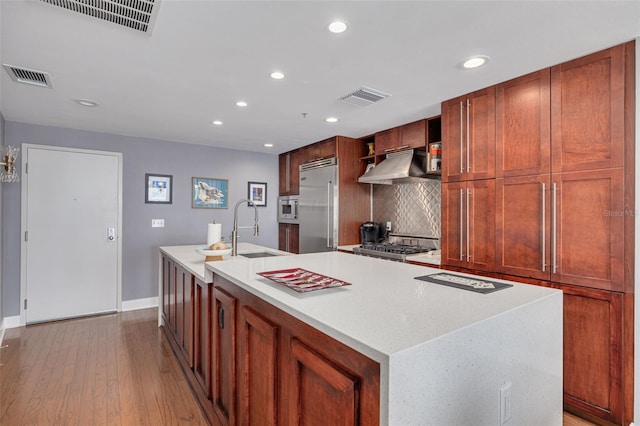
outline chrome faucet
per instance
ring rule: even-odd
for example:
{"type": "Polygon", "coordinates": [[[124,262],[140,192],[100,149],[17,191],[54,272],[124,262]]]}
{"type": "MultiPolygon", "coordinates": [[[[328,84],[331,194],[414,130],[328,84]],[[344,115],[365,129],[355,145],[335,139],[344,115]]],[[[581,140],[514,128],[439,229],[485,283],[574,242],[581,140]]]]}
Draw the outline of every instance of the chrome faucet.
{"type": "Polygon", "coordinates": [[[254,226],[238,226],[238,206],[244,202],[251,206],[251,201],[247,199],[240,199],[236,204],[234,210],[234,217],[233,228],[231,236],[232,242],[232,249],[231,256],[237,256],[237,244],[238,228],[253,228],[254,232],[254,236],[259,236],[258,213],[258,209],[254,203],[253,206],[255,211],[254,226]]]}

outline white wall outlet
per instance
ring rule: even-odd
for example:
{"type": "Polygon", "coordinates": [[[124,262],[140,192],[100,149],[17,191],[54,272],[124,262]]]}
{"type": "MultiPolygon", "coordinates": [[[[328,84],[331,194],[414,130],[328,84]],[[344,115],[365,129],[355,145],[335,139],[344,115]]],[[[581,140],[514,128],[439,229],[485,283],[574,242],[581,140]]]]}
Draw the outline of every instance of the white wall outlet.
{"type": "Polygon", "coordinates": [[[164,227],[164,219],[152,219],[152,227],[164,227]]]}
{"type": "Polygon", "coordinates": [[[512,384],[511,382],[506,382],[500,389],[500,425],[502,425],[509,421],[512,417],[512,392],[511,388],[512,384]]]}
{"type": "Polygon", "coordinates": [[[389,221],[386,222],[386,227],[387,231],[391,231],[391,222],[389,221]]]}

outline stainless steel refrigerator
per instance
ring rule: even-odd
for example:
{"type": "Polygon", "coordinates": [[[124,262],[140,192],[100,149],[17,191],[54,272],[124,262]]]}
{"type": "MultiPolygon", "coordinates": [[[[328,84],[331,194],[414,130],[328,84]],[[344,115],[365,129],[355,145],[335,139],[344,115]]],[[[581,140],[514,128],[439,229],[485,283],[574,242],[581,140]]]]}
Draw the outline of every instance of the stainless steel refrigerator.
{"type": "Polygon", "coordinates": [[[304,253],[322,252],[336,250],[338,243],[338,167],[336,158],[330,158],[307,163],[299,166],[300,173],[299,178],[299,252],[304,253]]]}

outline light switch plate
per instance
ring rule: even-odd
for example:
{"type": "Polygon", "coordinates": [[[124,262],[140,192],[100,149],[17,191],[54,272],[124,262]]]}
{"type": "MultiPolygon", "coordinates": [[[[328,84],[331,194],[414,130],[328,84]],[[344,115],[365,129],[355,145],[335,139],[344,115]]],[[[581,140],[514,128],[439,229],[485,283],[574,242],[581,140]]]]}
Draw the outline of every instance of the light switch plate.
{"type": "Polygon", "coordinates": [[[164,227],[164,219],[152,219],[152,227],[164,227]]]}

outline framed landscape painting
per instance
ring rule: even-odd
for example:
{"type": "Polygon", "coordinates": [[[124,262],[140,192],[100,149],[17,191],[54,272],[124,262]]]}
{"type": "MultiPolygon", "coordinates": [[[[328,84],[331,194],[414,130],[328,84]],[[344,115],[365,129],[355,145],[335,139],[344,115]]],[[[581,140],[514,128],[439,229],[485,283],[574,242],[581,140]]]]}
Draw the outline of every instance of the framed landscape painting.
{"type": "Polygon", "coordinates": [[[192,208],[228,208],[228,179],[222,179],[198,177],[192,177],[192,208]]]}
{"type": "Polygon", "coordinates": [[[147,173],[145,176],[145,203],[170,204],[172,203],[172,175],[151,174],[147,173]]]}

